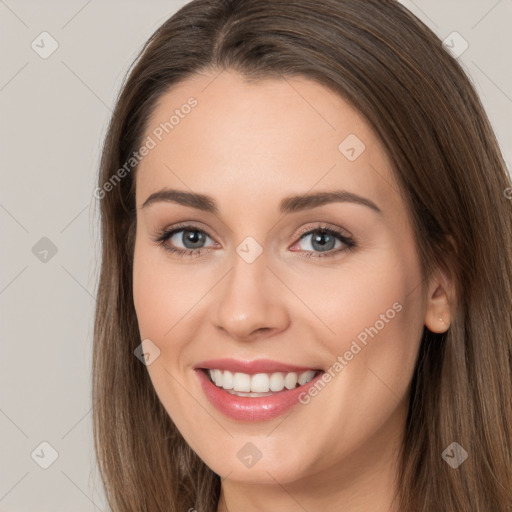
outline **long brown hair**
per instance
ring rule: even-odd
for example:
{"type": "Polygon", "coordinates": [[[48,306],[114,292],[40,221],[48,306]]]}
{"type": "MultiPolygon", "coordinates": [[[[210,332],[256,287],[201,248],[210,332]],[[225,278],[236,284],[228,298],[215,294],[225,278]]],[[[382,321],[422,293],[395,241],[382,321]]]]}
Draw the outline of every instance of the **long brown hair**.
{"type": "Polygon", "coordinates": [[[480,101],[458,61],[449,55],[433,32],[396,1],[385,0],[194,0],[180,9],[151,36],[128,75],[117,102],[104,145],[96,195],[100,199],[102,252],[94,335],[93,374],[93,405],[95,450],[108,501],[114,512],[181,512],[194,507],[198,512],[216,512],[221,480],[188,446],[157,398],[145,367],[133,354],[141,342],[132,295],[133,252],[136,221],[134,183],[135,166],[125,167],[140,144],[156,101],[175,84],[200,71],[233,69],[252,79],[300,76],[315,80],[347,99],[377,131],[393,161],[396,181],[410,212],[425,277],[440,265],[452,272],[457,298],[449,330],[439,335],[424,329],[411,391],[399,476],[400,510],[425,512],[434,510],[504,512],[512,502],[511,450],[512,421],[512,203],[505,192],[511,185],[497,141],[480,101]],[[454,441],[467,451],[468,459],[455,470],[440,455],[454,441]]]}

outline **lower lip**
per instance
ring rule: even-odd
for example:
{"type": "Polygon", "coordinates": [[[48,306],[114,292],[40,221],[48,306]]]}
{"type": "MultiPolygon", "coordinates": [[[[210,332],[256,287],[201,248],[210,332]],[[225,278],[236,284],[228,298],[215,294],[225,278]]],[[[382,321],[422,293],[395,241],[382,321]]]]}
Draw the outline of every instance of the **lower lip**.
{"type": "Polygon", "coordinates": [[[304,392],[322,376],[323,372],[321,372],[308,383],[290,390],[284,390],[268,396],[260,397],[241,397],[230,393],[217,386],[211,381],[203,370],[197,369],[195,371],[200,381],[203,391],[215,408],[225,415],[233,419],[240,421],[246,421],[250,422],[268,420],[279,416],[295,405],[299,403],[299,395],[304,392]]]}

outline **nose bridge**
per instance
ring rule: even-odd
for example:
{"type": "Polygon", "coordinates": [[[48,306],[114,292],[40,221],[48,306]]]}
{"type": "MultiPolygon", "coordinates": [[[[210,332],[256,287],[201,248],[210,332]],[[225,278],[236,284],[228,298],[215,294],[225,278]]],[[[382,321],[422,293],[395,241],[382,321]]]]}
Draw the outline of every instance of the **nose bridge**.
{"type": "Polygon", "coordinates": [[[287,315],[285,306],[278,293],[273,292],[274,287],[270,281],[273,276],[267,267],[268,261],[267,253],[261,245],[252,237],[246,237],[235,249],[232,259],[232,266],[221,289],[217,304],[216,324],[233,336],[239,338],[247,338],[252,332],[264,328],[271,330],[284,328],[287,322],[287,315]]]}
{"type": "Polygon", "coordinates": [[[223,293],[223,300],[232,301],[231,307],[237,307],[242,310],[247,305],[246,300],[249,300],[254,307],[263,305],[262,299],[267,295],[265,290],[267,281],[267,277],[268,270],[266,266],[268,262],[262,246],[253,237],[246,237],[235,249],[232,259],[232,269],[228,276],[223,293]]]}

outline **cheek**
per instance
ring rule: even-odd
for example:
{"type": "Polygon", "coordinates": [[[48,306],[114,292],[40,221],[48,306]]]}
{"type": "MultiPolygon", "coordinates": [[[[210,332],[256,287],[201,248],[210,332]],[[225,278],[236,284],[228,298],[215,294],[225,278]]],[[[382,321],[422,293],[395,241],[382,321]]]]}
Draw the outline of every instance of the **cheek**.
{"type": "Polygon", "coordinates": [[[142,338],[149,338],[158,343],[158,341],[171,326],[172,314],[172,303],[174,295],[168,292],[169,283],[164,275],[158,271],[151,259],[150,251],[145,250],[140,244],[136,244],[134,259],[133,290],[133,298],[139,326],[139,330],[142,338]],[[169,313],[164,314],[165,310],[169,313]]]}
{"type": "Polygon", "coordinates": [[[355,440],[369,433],[361,430],[361,424],[372,430],[385,423],[407,393],[412,376],[423,329],[423,313],[424,305],[421,286],[422,278],[418,258],[412,247],[401,246],[399,250],[374,254],[373,263],[361,262],[363,271],[355,268],[345,274],[337,287],[330,285],[328,296],[333,299],[324,302],[323,316],[335,332],[329,339],[329,351],[332,355],[332,369],[335,375],[330,397],[325,396],[322,400],[335,397],[339,404],[331,419],[334,425],[342,421],[350,437],[355,440]],[[351,419],[339,420],[340,411],[351,411],[351,419]]]}
{"type": "MultiPolygon", "coordinates": [[[[364,272],[353,269],[340,277],[339,284],[325,283],[323,300],[318,296],[316,304],[324,321],[335,333],[322,338],[330,356],[325,369],[334,376],[320,391],[305,398],[310,400],[311,416],[321,415],[323,424],[317,426],[318,444],[313,451],[326,452],[321,443],[331,443],[329,450],[317,464],[334,463],[349,450],[362,445],[387,428],[401,429],[401,419],[406,410],[405,402],[423,329],[422,314],[423,305],[421,287],[416,285],[421,282],[421,273],[413,254],[407,261],[390,252],[387,257],[383,252],[375,265],[364,264],[364,272]]],[[[317,442],[311,439],[312,446],[317,442]]]]}
{"type": "Polygon", "coordinates": [[[133,284],[133,297],[141,339],[149,339],[160,349],[160,354],[147,368],[154,389],[160,401],[180,431],[185,434],[186,441],[195,450],[199,449],[196,438],[187,434],[194,431],[194,425],[205,423],[203,409],[190,407],[191,396],[183,390],[191,386],[180,365],[184,353],[189,339],[195,335],[189,321],[192,307],[204,292],[203,287],[192,279],[186,288],[182,277],[165,258],[165,253],[141,242],[135,246],[133,284]],[[183,411],[188,411],[184,416],[183,411]]]}
{"type": "Polygon", "coordinates": [[[158,348],[161,354],[147,368],[156,391],[167,410],[188,410],[186,401],[178,405],[184,395],[181,385],[190,386],[190,381],[182,382],[183,378],[189,378],[189,368],[185,368],[183,361],[189,360],[188,353],[192,342],[197,336],[197,332],[201,327],[201,323],[194,320],[195,316],[201,314],[205,295],[212,286],[213,282],[218,278],[216,274],[208,279],[206,275],[202,278],[192,269],[185,272],[182,266],[172,264],[164,250],[153,246],[143,239],[135,243],[133,282],[133,298],[141,339],[150,339],[158,348]]]}
{"type": "Polygon", "coordinates": [[[422,279],[418,258],[412,243],[392,243],[383,241],[380,245],[363,253],[352,255],[340,263],[339,268],[334,266],[328,269],[311,265],[306,269],[298,269],[288,280],[293,282],[295,294],[304,300],[312,314],[304,315],[303,319],[297,318],[298,323],[306,321],[318,328],[317,334],[328,347],[330,352],[339,354],[349,349],[352,340],[359,339],[363,344],[366,339],[386,338],[392,331],[395,342],[393,348],[399,349],[401,340],[412,340],[422,325],[422,304],[418,296],[421,292],[420,286],[422,279]]]}
{"type": "MultiPolygon", "coordinates": [[[[378,259],[378,264],[365,266],[365,272],[355,273],[347,284],[349,291],[348,297],[344,296],[344,303],[339,306],[347,312],[347,329],[340,325],[340,329],[344,329],[344,339],[356,342],[362,348],[358,357],[365,366],[365,381],[372,380],[371,370],[375,370],[378,376],[382,376],[393,390],[396,385],[396,392],[399,396],[407,384],[408,376],[413,368],[423,326],[421,287],[422,276],[416,253],[405,244],[378,259]]],[[[378,381],[378,377],[374,376],[373,381],[378,381]]]]}
{"type": "Polygon", "coordinates": [[[173,337],[173,330],[194,313],[193,307],[208,289],[208,283],[194,275],[193,271],[187,273],[188,279],[183,276],[183,268],[179,265],[174,265],[169,262],[169,258],[164,249],[154,247],[143,241],[135,244],[133,283],[133,298],[141,337],[155,338],[155,343],[170,341],[173,337]]]}

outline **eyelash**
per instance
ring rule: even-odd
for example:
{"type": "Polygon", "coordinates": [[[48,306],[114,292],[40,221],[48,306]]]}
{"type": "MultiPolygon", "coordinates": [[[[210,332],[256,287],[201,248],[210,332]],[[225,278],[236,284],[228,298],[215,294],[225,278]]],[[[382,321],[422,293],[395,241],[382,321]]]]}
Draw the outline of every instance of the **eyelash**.
{"type": "MultiPolygon", "coordinates": [[[[321,225],[311,228],[307,228],[298,233],[298,242],[305,236],[319,232],[325,234],[331,235],[340,240],[347,247],[340,249],[327,251],[324,253],[316,251],[297,251],[305,258],[315,258],[332,257],[338,254],[354,250],[356,246],[355,241],[351,238],[345,236],[338,230],[321,225]]],[[[206,248],[192,249],[183,249],[168,245],[166,242],[175,234],[182,231],[197,231],[202,233],[211,238],[212,238],[207,232],[193,225],[187,224],[175,226],[171,229],[164,230],[158,233],[153,241],[165,250],[181,257],[198,257],[202,255],[206,248]]]]}

